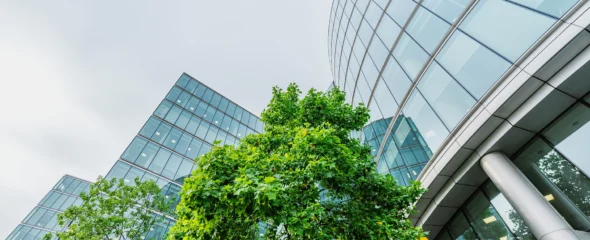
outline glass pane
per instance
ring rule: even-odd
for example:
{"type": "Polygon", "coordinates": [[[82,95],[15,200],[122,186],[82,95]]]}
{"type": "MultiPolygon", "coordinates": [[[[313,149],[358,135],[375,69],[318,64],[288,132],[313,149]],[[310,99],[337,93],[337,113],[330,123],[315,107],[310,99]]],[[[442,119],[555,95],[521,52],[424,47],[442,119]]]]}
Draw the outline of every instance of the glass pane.
{"type": "Polygon", "coordinates": [[[428,54],[415,42],[408,35],[404,33],[402,37],[393,51],[393,55],[397,60],[401,66],[412,80],[416,78],[418,74],[422,69],[424,65],[428,59],[428,54]]]}
{"type": "Polygon", "coordinates": [[[150,138],[154,133],[158,127],[161,122],[161,121],[156,119],[152,117],[149,118],[149,119],[140,131],[139,134],[148,138],[150,138]]]}
{"type": "Polygon", "coordinates": [[[182,160],[182,159],[179,155],[173,154],[172,155],[168,161],[163,171],[162,172],[162,176],[166,177],[170,179],[174,179],[174,177],[182,160]]]}
{"type": "Polygon", "coordinates": [[[187,92],[183,91],[180,95],[176,101],[177,104],[183,107],[185,107],[187,105],[189,98],[190,100],[191,95],[187,92]]]}
{"type": "Polygon", "coordinates": [[[185,129],[188,132],[194,135],[197,130],[200,123],[201,122],[199,118],[195,116],[192,116],[187,125],[185,129]]]}
{"type": "Polygon", "coordinates": [[[418,84],[418,88],[425,98],[448,128],[453,129],[474,104],[477,101],[469,94],[450,76],[437,63],[433,62],[418,84]]]}
{"type": "Polygon", "coordinates": [[[440,145],[448,135],[449,133],[438,117],[426,102],[419,92],[414,91],[410,97],[403,110],[407,121],[412,121],[411,125],[415,124],[417,131],[424,139],[431,150],[436,151],[440,145]]]}
{"type": "Polygon", "coordinates": [[[193,93],[196,88],[199,84],[194,80],[191,79],[185,87],[184,87],[188,92],[193,93]]]}
{"type": "Polygon", "coordinates": [[[469,223],[463,214],[463,213],[460,212],[449,222],[448,229],[451,235],[454,239],[461,240],[476,240],[478,239],[475,233],[471,227],[470,228],[469,223]]]}
{"type": "Polygon", "coordinates": [[[389,6],[386,11],[398,24],[398,25],[403,26],[406,22],[410,15],[413,11],[416,6],[416,3],[410,0],[392,0],[389,6]]]}
{"type": "Polygon", "coordinates": [[[580,0],[512,0],[512,1],[526,6],[548,14],[558,18],[562,17],[570,8],[580,0]]]}
{"type": "Polygon", "coordinates": [[[478,99],[498,80],[511,65],[511,64],[469,37],[457,30],[448,41],[438,55],[437,60],[443,68],[453,76],[473,95],[478,99]]]}
{"type": "Polygon", "coordinates": [[[377,30],[377,34],[379,37],[383,42],[388,49],[392,46],[395,40],[398,36],[401,30],[401,29],[390,17],[386,15],[382,19],[377,30]]]}
{"type": "Polygon", "coordinates": [[[176,122],[175,125],[183,129],[185,128],[192,115],[190,112],[186,111],[182,111],[182,112],[180,115],[180,116],[176,122]]]}
{"type": "Polygon", "coordinates": [[[171,123],[175,123],[179,116],[182,111],[182,109],[181,108],[177,106],[173,106],[167,115],[166,114],[165,120],[171,123]]]}
{"type": "Polygon", "coordinates": [[[489,201],[486,198],[481,191],[477,191],[473,197],[466,205],[466,213],[471,221],[471,225],[480,238],[485,239],[515,239],[502,220],[502,219],[495,209],[491,206],[489,201]]]}
{"type": "Polygon", "coordinates": [[[447,22],[452,23],[456,21],[461,13],[463,12],[467,5],[471,1],[467,0],[423,0],[421,4],[425,7],[434,12],[439,16],[446,20],[447,22]]]}
{"type": "Polygon", "coordinates": [[[117,162],[110,171],[105,178],[109,180],[115,178],[120,179],[124,177],[126,175],[130,168],[130,165],[127,164],[120,161],[117,161],[117,162]]]}
{"type": "Polygon", "coordinates": [[[163,149],[160,149],[153,160],[148,169],[156,173],[160,174],[169,158],[171,156],[171,152],[168,151],[163,149]]]}
{"type": "Polygon", "coordinates": [[[175,151],[182,154],[185,154],[193,137],[186,133],[185,134],[184,132],[175,148],[175,151]]]}
{"type": "Polygon", "coordinates": [[[207,89],[207,87],[202,84],[199,84],[197,87],[197,88],[194,93],[197,97],[202,98],[204,94],[207,89]]]}
{"type": "Polygon", "coordinates": [[[499,190],[491,181],[486,184],[484,184],[483,189],[485,193],[489,198],[494,208],[502,218],[504,222],[510,229],[519,239],[526,240],[534,240],[535,238],[529,230],[524,221],[520,216],[514,209],[503,195],[499,190]]]}
{"type": "Polygon", "coordinates": [[[179,96],[182,91],[181,89],[175,86],[175,87],[172,88],[166,97],[166,99],[171,100],[169,101],[175,102],[179,96]]]}
{"type": "Polygon", "coordinates": [[[136,137],[131,143],[121,157],[122,158],[131,162],[134,162],[135,160],[139,155],[147,143],[147,140],[143,139],[139,137],[136,137]]]}
{"type": "Polygon", "coordinates": [[[175,128],[173,128],[167,138],[164,143],[164,147],[165,146],[171,149],[174,149],[179,140],[182,133],[181,131],[175,128]]]}
{"type": "Polygon", "coordinates": [[[170,125],[166,123],[162,123],[158,128],[154,134],[151,139],[158,143],[163,144],[165,140],[172,128],[171,125],[170,125]]]}
{"type": "Polygon", "coordinates": [[[382,76],[383,80],[387,83],[387,85],[392,87],[391,91],[394,97],[398,103],[401,102],[407,93],[411,85],[411,81],[406,74],[400,67],[395,59],[390,59],[387,64],[383,72],[382,76]]]}
{"type": "Polygon", "coordinates": [[[171,103],[167,101],[163,101],[158,107],[154,113],[154,115],[155,115],[161,118],[164,118],[172,106],[172,103],[171,103]]]}
{"type": "Polygon", "coordinates": [[[188,176],[191,172],[191,170],[194,164],[192,163],[194,162],[184,159],[183,159],[178,170],[176,175],[174,178],[177,182],[182,183],[184,182],[184,178],[188,176]]]}
{"type": "Polygon", "coordinates": [[[190,144],[185,155],[191,159],[195,159],[198,155],[200,149],[203,144],[204,143],[200,140],[196,138],[194,138],[190,144]]]}
{"type": "Polygon", "coordinates": [[[428,53],[432,54],[436,47],[442,40],[444,36],[448,30],[450,25],[421,6],[418,10],[407,27],[406,30],[428,53]]]}
{"type": "Polygon", "coordinates": [[[473,37],[497,52],[511,61],[514,62],[538,39],[545,33],[545,31],[557,20],[546,16],[511,3],[507,1],[479,1],[461,24],[460,28],[473,37]]]}

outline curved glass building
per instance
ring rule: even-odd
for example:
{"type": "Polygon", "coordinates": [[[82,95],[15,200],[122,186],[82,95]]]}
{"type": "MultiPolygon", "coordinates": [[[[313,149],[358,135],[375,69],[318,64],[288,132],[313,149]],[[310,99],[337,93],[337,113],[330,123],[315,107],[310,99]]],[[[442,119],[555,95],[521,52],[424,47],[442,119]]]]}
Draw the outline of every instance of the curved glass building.
{"type": "Polygon", "coordinates": [[[590,226],[590,152],[587,147],[590,142],[590,96],[589,34],[590,14],[588,1],[562,0],[333,0],[329,23],[328,46],[334,85],[346,91],[348,101],[354,105],[361,103],[371,110],[371,120],[357,136],[372,148],[377,169],[380,173],[393,175],[401,185],[418,179],[428,190],[417,203],[418,213],[411,216],[412,221],[430,232],[431,239],[587,239],[590,226]]]}

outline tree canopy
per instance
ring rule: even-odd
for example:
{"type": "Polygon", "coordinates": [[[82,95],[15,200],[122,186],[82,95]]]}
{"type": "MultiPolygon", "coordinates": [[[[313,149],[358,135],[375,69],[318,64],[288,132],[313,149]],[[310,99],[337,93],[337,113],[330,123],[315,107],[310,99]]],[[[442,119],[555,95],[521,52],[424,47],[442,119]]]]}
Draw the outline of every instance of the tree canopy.
{"type": "MultiPolygon", "coordinates": [[[[81,193],[82,204],[78,206],[72,205],[63,212],[58,214],[58,225],[63,226],[68,226],[68,231],[55,233],[55,236],[62,240],[94,240],[117,239],[149,239],[144,236],[163,215],[155,212],[164,213],[169,210],[172,201],[165,199],[160,193],[159,187],[153,180],[142,182],[137,178],[132,182],[126,184],[123,179],[114,179],[108,180],[99,176],[96,182],[90,186],[89,191],[81,193]]],[[[50,233],[43,238],[48,240],[54,236],[50,233]]]]}
{"type": "Polygon", "coordinates": [[[388,175],[377,174],[369,148],[350,136],[350,132],[360,130],[370,117],[367,108],[361,105],[354,107],[345,102],[345,93],[335,88],[327,92],[322,92],[311,89],[303,98],[297,85],[291,83],[286,90],[274,87],[272,100],[261,115],[265,124],[264,133],[250,135],[241,140],[239,146],[214,146],[210,152],[197,159],[198,168],[186,180],[181,192],[181,200],[177,208],[177,222],[169,234],[169,239],[313,239],[418,239],[424,235],[421,228],[412,226],[407,217],[413,212],[413,204],[424,191],[417,182],[406,187],[397,185],[395,179],[388,175]]]}

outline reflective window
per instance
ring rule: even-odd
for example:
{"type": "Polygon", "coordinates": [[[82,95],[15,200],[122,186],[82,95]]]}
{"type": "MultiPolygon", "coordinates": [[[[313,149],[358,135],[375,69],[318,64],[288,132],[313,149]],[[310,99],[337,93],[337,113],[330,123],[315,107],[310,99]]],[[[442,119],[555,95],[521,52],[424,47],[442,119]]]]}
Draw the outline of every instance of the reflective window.
{"type": "Polygon", "coordinates": [[[393,55],[397,60],[401,66],[412,80],[416,78],[419,72],[421,71],[429,56],[420,46],[405,33],[404,33],[402,37],[393,51],[393,55]]]}
{"type": "Polygon", "coordinates": [[[116,163],[110,171],[105,178],[110,180],[111,179],[115,178],[120,179],[124,177],[126,175],[130,168],[130,165],[127,164],[120,161],[117,161],[116,163]]]}
{"type": "Polygon", "coordinates": [[[438,54],[437,59],[438,63],[453,76],[474,96],[479,99],[504,73],[511,65],[511,64],[469,37],[459,31],[455,31],[453,35],[438,54]]]}
{"type": "Polygon", "coordinates": [[[451,235],[454,239],[461,240],[465,240],[478,239],[473,230],[470,226],[468,221],[464,215],[462,215],[464,214],[460,212],[449,222],[448,229],[451,235]]]}
{"type": "Polygon", "coordinates": [[[462,12],[463,12],[470,1],[468,0],[423,0],[421,4],[428,9],[432,11],[450,23],[452,23],[456,21],[462,12]]]}
{"type": "Polygon", "coordinates": [[[512,0],[512,1],[537,10],[555,17],[558,18],[562,17],[570,8],[576,4],[579,0],[512,0]]]}
{"type": "Polygon", "coordinates": [[[515,239],[502,220],[502,219],[498,213],[481,191],[477,191],[472,198],[465,206],[465,212],[470,220],[472,226],[474,230],[481,239],[515,239]]]}
{"type": "Polygon", "coordinates": [[[428,146],[434,151],[438,148],[447,136],[448,136],[449,132],[442,123],[438,117],[426,102],[419,92],[413,91],[403,110],[404,113],[409,122],[410,118],[417,128],[417,132],[419,132],[426,142],[428,146]]]}
{"type": "Polygon", "coordinates": [[[182,160],[182,159],[179,155],[173,154],[172,154],[167,163],[161,174],[163,174],[161,175],[170,179],[174,179],[174,177],[182,160]]]}
{"type": "Polygon", "coordinates": [[[181,76],[176,83],[176,85],[183,87],[185,87],[188,82],[189,82],[190,78],[190,77],[185,74],[182,74],[181,76]]]}
{"type": "MultiPolygon", "coordinates": [[[[363,21],[360,28],[358,32],[358,36],[361,41],[362,41],[364,45],[368,45],[370,41],[374,31],[364,19],[363,21]]],[[[349,54],[344,55],[345,56],[349,54]]]]}
{"type": "Polygon", "coordinates": [[[401,30],[401,29],[390,17],[386,15],[382,19],[376,32],[376,33],[383,42],[388,49],[392,46],[395,40],[398,36],[401,30]]]}
{"type": "Polygon", "coordinates": [[[377,25],[377,24],[383,12],[383,11],[376,3],[372,2],[369,5],[367,10],[364,16],[373,29],[378,26],[377,25]]]}
{"type": "Polygon", "coordinates": [[[382,78],[387,84],[387,85],[392,87],[390,90],[399,104],[403,99],[407,93],[411,85],[411,81],[406,74],[400,67],[395,59],[391,58],[388,62],[383,71],[382,78]]]}
{"type": "Polygon", "coordinates": [[[392,0],[389,5],[389,6],[386,11],[389,16],[395,20],[398,24],[398,25],[403,26],[406,22],[416,6],[416,3],[410,0],[392,0]]]}
{"type": "Polygon", "coordinates": [[[194,80],[192,80],[184,87],[188,92],[193,93],[198,85],[200,84],[194,80]]]}
{"type": "Polygon", "coordinates": [[[220,102],[222,97],[217,93],[214,93],[214,95],[211,101],[211,105],[215,106],[213,107],[218,107],[218,106],[220,102]]]}
{"type": "Polygon", "coordinates": [[[131,143],[126,150],[122,155],[121,158],[125,159],[131,162],[134,162],[135,160],[139,155],[147,143],[147,140],[143,139],[139,137],[136,137],[131,143]]]}
{"type": "Polygon", "coordinates": [[[418,10],[407,27],[406,30],[428,53],[432,54],[438,44],[442,41],[444,36],[450,27],[450,25],[438,17],[434,15],[429,11],[422,7],[419,7],[418,10]]]}
{"type": "Polygon", "coordinates": [[[483,185],[483,190],[489,199],[494,208],[498,213],[504,222],[516,236],[518,239],[527,240],[533,240],[535,239],[531,232],[522,219],[499,190],[491,181],[483,185]]]}
{"type": "Polygon", "coordinates": [[[171,100],[169,101],[175,102],[179,96],[182,91],[181,89],[177,87],[173,87],[170,91],[166,97],[166,99],[171,100]]]}
{"type": "Polygon", "coordinates": [[[381,110],[383,115],[385,118],[390,117],[391,117],[395,114],[398,109],[398,106],[390,91],[390,90],[384,81],[379,81],[378,85],[375,90],[374,95],[374,99],[378,104],[381,110]]]}
{"type": "Polygon", "coordinates": [[[514,63],[552,24],[557,20],[554,19],[506,1],[479,1],[461,24],[460,28],[473,37],[497,52],[514,63]]]}
{"type": "Polygon", "coordinates": [[[457,124],[475,103],[477,101],[472,97],[450,76],[436,63],[432,63],[418,84],[418,88],[426,100],[427,100],[446,126],[450,129],[454,128],[457,124]]]}
{"type": "Polygon", "coordinates": [[[383,65],[386,59],[389,54],[389,50],[388,49],[379,39],[375,37],[372,42],[371,46],[370,46],[368,51],[374,63],[374,64],[377,68],[381,68],[383,65]]]}
{"type": "Polygon", "coordinates": [[[164,118],[172,106],[172,103],[168,102],[169,101],[164,100],[158,107],[154,113],[154,115],[155,115],[161,118],[164,118]]]}
{"type": "Polygon", "coordinates": [[[170,157],[172,153],[164,149],[160,149],[149,166],[148,169],[156,173],[161,173],[166,163],[170,157]]]}

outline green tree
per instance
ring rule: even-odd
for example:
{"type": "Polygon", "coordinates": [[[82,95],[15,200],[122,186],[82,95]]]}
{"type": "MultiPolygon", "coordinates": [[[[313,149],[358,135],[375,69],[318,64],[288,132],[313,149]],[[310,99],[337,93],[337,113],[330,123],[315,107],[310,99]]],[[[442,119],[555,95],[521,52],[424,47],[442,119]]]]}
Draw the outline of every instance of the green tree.
{"type": "MultiPolygon", "coordinates": [[[[124,179],[114,179],[108,180],[99,176],[96,182],[90,186],[88,193],[81,193],[82,204],[78,206],[74,205],[68,208],[62,213],[58,213],[58,225],[63,226],[68,226],[68,231],[55,233],[55,236],[62,240],[94,240],[117,239],[143,239],[152,226],[164,216],[155,212],[164,213],[169,210],[172,201],[165,199],[161,194],[158,186],[153,180],[142,182],[137,178],[130,184],[125,184],[124,179]]],[[[50,233],[43,238],[47,240],[54,236],[50,233]]]]}
{"type": "Polygon", "coordinates": [[[349,137],[350,131],[359,131],[369,118],[368,110],[360,105],[356,107],[346,104],[344,92],[334,88],[326,93],[310,90],[305,97],[300,98],[301,92],[294,83],[284,91],[276,86],[273,90],[273,98],[261,115],[265,132],[245,137],[237,147],[216,145],[210,152],[197,160],[199,167],[185,182],[181,194],[181,201],[177,208],[178,221],[169,234],[169,239],[250,239],[255,238],[280,239],[418,239],[425,235],[420,227],[413,227],[407,216],[413,212],[413,204],[424,191],[417,182],[407,187],[399,186],[391,176],[378,174],[368,146],[363,145],[357,140],[349,137]]]}

